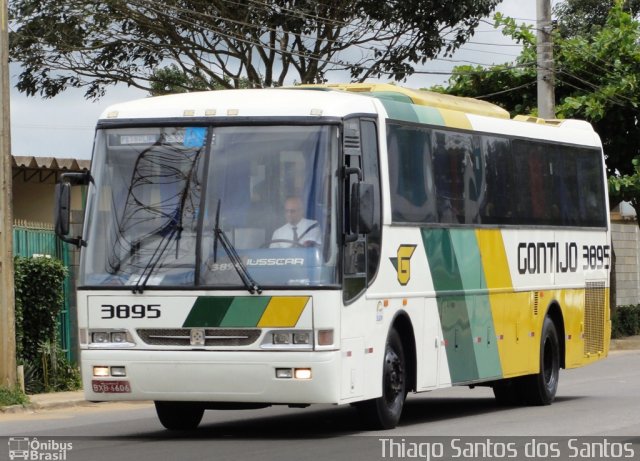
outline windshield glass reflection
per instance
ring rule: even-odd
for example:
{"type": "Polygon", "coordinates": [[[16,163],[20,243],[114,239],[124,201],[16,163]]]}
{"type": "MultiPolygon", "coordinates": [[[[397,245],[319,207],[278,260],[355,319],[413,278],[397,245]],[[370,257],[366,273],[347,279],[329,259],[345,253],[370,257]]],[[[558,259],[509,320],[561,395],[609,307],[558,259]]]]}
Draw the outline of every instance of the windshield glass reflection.
{"type": "Polygon", "coordinates": [[[242,267],[250,279],[261,286],[330,285],[336,281],[336,224],[334,220],[337,161],[336,128],[329,126],[244,126],[240,127],[179,127],[110,129],[99,132],[94,159],[95,187],[91,187],[88,198],[88,247],[83,256],[82,285],[130,286],[136,289],[157,286],[203,286],[236,288],[247,284],[237,267],[242,267]],[[220,235],[226,235],[230,251],[221,246],[220,235]]]}

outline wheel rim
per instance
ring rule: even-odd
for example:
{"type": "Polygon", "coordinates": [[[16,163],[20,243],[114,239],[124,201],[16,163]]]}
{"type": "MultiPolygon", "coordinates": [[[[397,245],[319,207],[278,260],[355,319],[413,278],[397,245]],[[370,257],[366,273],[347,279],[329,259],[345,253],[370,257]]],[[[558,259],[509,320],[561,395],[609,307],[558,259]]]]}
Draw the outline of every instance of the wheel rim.
{"type": "Polygon", "coordinates": [[[557,383],[558,375],[558,359],[552,339],[547,337],[544,347],[543,370],[543,377],[546,388],[550,390],[554,389],[557,383]]]}
{"type": "Polygon", "coordinates": [[[384,396],[388,405],[392,405],[404,391],[404,370],[402,361],[396,351],[390,348],[386,350],[385,359],[385,371],[384,369],[385,383],[384,396]]]}

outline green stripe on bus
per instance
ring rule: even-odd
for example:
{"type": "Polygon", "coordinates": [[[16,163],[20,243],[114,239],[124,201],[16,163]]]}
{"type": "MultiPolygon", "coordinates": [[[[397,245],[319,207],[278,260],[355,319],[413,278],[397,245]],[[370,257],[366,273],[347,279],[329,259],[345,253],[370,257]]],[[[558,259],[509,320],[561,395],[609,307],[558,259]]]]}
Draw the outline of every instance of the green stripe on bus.
{"type": "Polygon", "coordinates": [[[429,265],[432,275],[444,338],[447,344],[446,351],[451,378],[453,383],[462,383],[477,380],[479,376],[471,329],[466,297],[461,294],[464,287],[460,270],[449,230],[445,229],[422,229],[422,237],[429,265]]]}
{"type": "Polygon", "coordinates": [[[236,297],[220,324],[221,327],[256,327],[266,308],[271,298],[272,297],[236,297]]]}
{"type": "Polygon", "coordinates": [[[437,109],[429,107],[418,106],[411,104],[403,103],[381,98],[380,100],[388,114],[388,118],[390,119],[406,121],[417,123],[421,123],[444,126],[445,124],[444,120],[441,114],[437,109]]]}
{"type": "MultiPolygon", "coordinates": [[[[497,344],[491,307],[487,294],[480,294],[465,297],[470,321],[471,332],[479,379],[498,378],[502,376],[501,364],[497,344]]],[[[462,286],[465,291],[482,289],[486,289],[487,285],[484,274],[480,252],[475,230],[457,229],[450,229],[450,235],[458,264],[461,269],[462,286]]]]}
{"type": "Polygon", "coordinates": [[[289,296],[283,297],[257,296],[249,297],[245,296],[233,297],[200,296],[193,305],[182,327],[189,328],[219,327],[226,328],[251,328],[260,326],[291,328],[295,326],[310,298],[309,296],[289,296]]]}
{"type": "Polygon", "coordinates": [[[234,300],[234,297],[214,297],[203,296],[198,297],[184,323],[182,328],[193,328],[218,327],[225,316],[230,306],[234,300]]]}

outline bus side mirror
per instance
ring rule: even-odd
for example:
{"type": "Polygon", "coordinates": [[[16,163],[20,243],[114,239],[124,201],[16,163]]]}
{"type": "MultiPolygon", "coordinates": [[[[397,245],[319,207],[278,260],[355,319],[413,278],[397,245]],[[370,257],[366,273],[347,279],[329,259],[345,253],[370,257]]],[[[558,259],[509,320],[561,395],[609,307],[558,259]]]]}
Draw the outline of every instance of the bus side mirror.
{"type": "Polygon", "coordinates": [[[351,214],[350,218],[352,234],[367,234],[371,232],[373,227],[375,205],[374,200],[374,191],[373,185],[363,182],[357,182],[352,185],[351,198],[351,214]]]}
{"type": "Polygon", "coordinates": [[[55,214],[54,218],[56,235],[63,240],[64,240],[69,232],[70,224],[71,185],[67,182],[62,182],[55,185],[55,214]]]}
{"type": "Polygon", "coordinates": [[[62,241],[73,244],[79,247],[86,246],[86,243],[80,236],[73,238],[68,237],[70,229],[71,195],[71,187],[75,185],[87,185],[94,181],[89,172],[81,173],[66,173],[62,175],[60,181],[55,188],[55,209],[54,213],[55,233],[62,241]]]}

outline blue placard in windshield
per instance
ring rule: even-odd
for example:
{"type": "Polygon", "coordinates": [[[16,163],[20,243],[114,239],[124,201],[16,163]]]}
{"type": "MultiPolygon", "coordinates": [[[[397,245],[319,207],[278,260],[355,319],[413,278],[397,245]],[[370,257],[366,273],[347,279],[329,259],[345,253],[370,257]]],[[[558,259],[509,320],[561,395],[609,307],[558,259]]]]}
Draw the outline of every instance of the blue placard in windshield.
{"type": "Polygon", "coordinates": [[[205,127],[188,127],[185,131],[183,145],[190,148],[199,148],[204,146],[205,141],[207,132],[205,127]]]}

